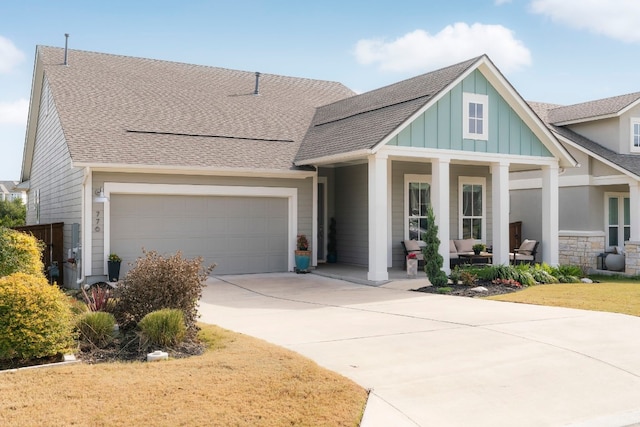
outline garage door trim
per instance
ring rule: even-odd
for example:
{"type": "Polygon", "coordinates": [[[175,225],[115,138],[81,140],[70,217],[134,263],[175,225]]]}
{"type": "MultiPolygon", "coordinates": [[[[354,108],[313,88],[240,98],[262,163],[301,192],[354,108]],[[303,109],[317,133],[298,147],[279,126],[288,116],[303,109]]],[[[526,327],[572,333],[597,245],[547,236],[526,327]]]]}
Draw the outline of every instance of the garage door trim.
{"type": "MultiPolygon", "coordinates": [[[[194,196],[219,196],[242,197],[271,197],[286,198],[288,203],[288,234],[287,238],[288,270],[293,271],[295,262],[294,251],[297,228],[297,188],[281,187],[220,186],[214,185],[153,184],[132,183],[104,182],[103,187],[105,195],[108,199],[113,194],[165,195],[194,196]]],[[[104,221],[103,225],[104,233],[104,269],[103,274],[107,274],[107,258],[106,254],[110,253],[110,201],[105,201],[104,206],[104,221]]]]}

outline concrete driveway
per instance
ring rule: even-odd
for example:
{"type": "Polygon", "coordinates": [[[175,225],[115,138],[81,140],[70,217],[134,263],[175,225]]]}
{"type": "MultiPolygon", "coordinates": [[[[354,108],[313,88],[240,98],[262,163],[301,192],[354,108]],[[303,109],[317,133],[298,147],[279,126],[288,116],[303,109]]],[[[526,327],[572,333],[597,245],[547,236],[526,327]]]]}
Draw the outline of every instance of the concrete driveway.
{"type": "Polygon", "coordinates": [[[362,426],[629,426],[640,422],[640,318],[616,314],[506,303],[420,293],[382,287],[371,287],[313,275],[283,274],[223,276],[209,280],[200,303],[201,321],[257,337],[295,351],[371,390],[362,426]]]}

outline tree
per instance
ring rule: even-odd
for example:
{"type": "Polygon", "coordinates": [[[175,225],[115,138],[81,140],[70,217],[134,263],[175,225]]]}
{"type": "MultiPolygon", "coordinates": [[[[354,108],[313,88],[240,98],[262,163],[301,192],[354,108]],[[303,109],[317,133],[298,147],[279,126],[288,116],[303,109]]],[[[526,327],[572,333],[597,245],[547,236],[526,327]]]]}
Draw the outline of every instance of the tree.
{"type": "Polygon", "coordinates": [[[20,198],[18,198],[11,201],[6,200],[4,201],[0,201],[0,226],[10,227],[26,225],[26,207],[20,198]]]}
{"type": "Polygon", "coordinates": [[[426,244],[423,250],[424,260],[424,270],[431,284],[435,286],[446,286],[448,282],[446,273],[442,270],[443,262],[443,258],[439,253],[440,241],[438,237],[438,227],[435,222],[435,217],[432,206],[428,206],[426,220],[427,221],[426,230],[422,237],[426,244]]]}

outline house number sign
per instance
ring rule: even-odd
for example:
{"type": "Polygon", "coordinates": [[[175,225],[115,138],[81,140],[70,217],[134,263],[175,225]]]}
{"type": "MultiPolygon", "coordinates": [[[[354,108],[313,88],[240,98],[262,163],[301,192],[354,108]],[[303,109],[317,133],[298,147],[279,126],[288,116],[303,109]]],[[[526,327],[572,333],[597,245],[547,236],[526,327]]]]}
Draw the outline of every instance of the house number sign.
{"type": "Polygon", "coordinates": [[[101,221],[100,216],[100,211],[96,211],[95,227],[94,230],[96,232],[100,232],[101,229],[100,226],[101,221]]]}

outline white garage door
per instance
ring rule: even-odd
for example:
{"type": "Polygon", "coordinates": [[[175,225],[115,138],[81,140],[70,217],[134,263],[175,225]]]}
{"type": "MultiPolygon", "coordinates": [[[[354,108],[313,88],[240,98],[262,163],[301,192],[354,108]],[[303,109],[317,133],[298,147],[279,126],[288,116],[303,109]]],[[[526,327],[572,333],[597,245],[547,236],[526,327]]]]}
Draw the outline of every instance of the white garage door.
{"type": "Polygon", "coordinates": [[[110,200],[111,226],[111,251],[120,254],[124,260],[121,275],[128,270],[127,264],[141,256],[142,249],[155,250],[162,254],[172,254],[180,250],[185,258],[203,257],[207,266],[214,261],[217,265],[212,274],[227,274],[277,272],[287,271],[288,202],[286,198],[260,197],[134,195],[124,195],[112,194],[110,200]]]}

